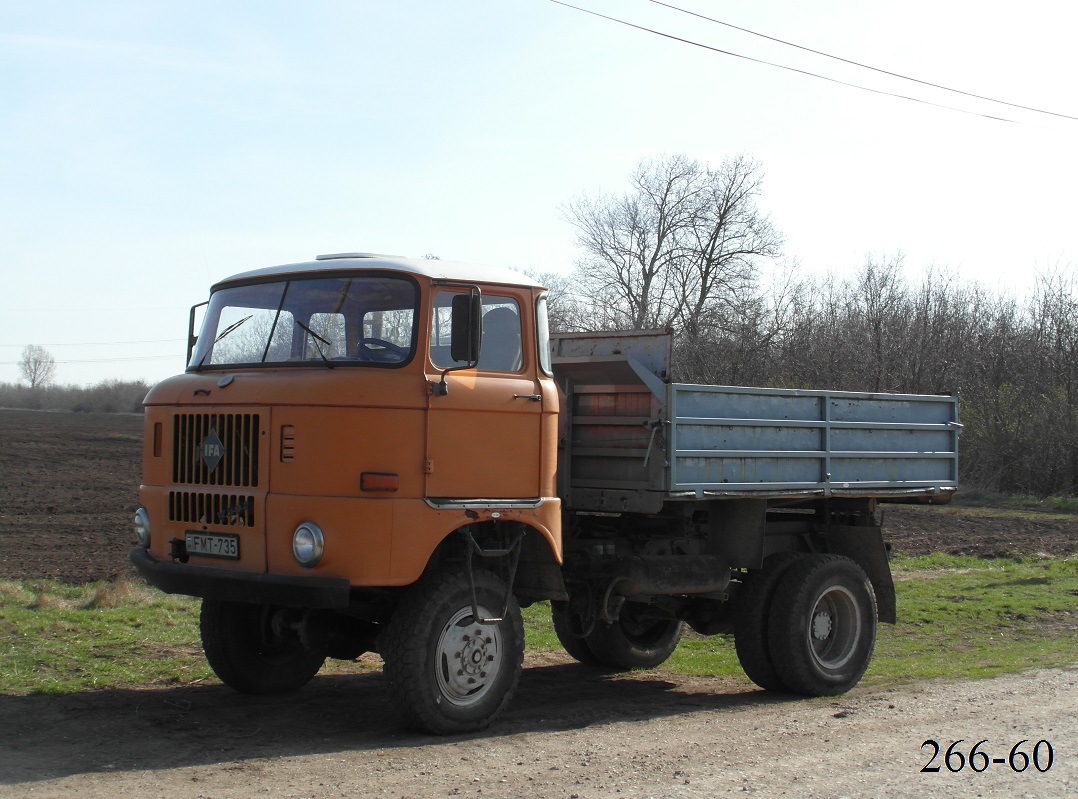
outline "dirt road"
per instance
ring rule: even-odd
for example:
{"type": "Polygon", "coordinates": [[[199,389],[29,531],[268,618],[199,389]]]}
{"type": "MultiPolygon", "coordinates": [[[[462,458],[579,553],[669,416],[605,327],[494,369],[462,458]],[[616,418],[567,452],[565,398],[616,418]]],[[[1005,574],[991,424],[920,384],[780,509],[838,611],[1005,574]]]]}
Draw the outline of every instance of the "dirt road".
{"type": "MultiPolygon", "coordinates": [[[[753,796],[830,797],[1061,797],[1078,795],[1078,669],[1041,671],[981,681],[856,690],[843,698],[810,700],[769,696],[733,679],[603,677],[553,655],[526,668],[516,700],[496,727],[481,735],[442,739],[405,733],[383,697],[380,674],[318,678],[301,692],[281,698],[246,698],[218,686],[94,693],[71,696],[0,697],[0,797],[231,799],[239,797],[454,797],[568,799],[753,796]],[[982,738],[981,752],[1004,760],[1017,742],[1028,755],[1040,739],[1052,743],[1055,763],[1043,774],[1032,764],[1017,774],[1005,763],[992,763],[981,773],[948,770],[942,754],[958,738],[964,755],[982,738]],[[939,773],[921,773],[933,754],[925,739],[940,742],[939,773]]],[[[1047,765],[1047,747],[1038,751],[1040,766],[1047,765]]]]}

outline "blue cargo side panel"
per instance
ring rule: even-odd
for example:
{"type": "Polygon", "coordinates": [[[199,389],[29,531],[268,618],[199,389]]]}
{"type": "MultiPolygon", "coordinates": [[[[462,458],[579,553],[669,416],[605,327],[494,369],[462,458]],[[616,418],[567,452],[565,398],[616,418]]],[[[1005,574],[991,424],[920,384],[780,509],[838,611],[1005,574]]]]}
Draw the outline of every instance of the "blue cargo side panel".
{"type": "Polygon", "coordinates": [[[699,496],[785,492],[836,495],[936,493],[957,488],[957,398],[943,396],[872,394],[670,384],[668,388],[668,492],[693,492],[699,496]]]}

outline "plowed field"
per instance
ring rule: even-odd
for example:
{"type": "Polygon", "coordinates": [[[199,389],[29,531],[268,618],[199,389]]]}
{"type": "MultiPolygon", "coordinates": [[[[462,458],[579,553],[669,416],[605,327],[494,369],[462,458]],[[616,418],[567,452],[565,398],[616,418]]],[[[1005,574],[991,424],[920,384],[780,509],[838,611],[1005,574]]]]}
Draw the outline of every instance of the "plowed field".
{"type": "MultiPolygon", "coordinates": [[[[134,542],[132,519],[138,504],[137,493],[141,475],[142,416],[130,414],[77,414],[0,409],[0,578],[52,578],[71,583],[89,582],[134,573],[126,557],[134,542]]],[[[982,556],[1043,553],[1062,554],[1078,552],[1078,517],[1029,514],[986,515],[956,506],[922,506],[888,505],[885,511],[885,533],[897,554],[923,554],[935,551],[982,556]]]]}

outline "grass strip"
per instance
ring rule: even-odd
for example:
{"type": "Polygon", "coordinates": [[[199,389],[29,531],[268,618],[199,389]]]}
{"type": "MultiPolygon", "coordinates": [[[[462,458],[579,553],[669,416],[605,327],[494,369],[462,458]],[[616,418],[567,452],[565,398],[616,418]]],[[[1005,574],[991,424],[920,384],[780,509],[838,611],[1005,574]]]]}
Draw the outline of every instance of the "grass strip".
{"type": "MultiPolygon", "coordinates": [[[[1078,557],[986,560],[940,555],[898,559],[893,565],[900,619],[898,626],[881,625],[874,660],[864,680],[868,684],[887,684],[930,678],[970,678],[1078,663],[1078,557]]],[[[0,694],[65,693],[110,688],[174,685],[216,680],[202,656],[198,633],[198,599],[171,596],[128,582],[72,586],[46,581],[0,582],[0,694]]],[[[689,633],[662,669],[685,675],[742,675],[730,637],[704,637],[689,633]]],[[[545,602],[524,610],[528,649],[535,651],[560,651],[545,602]]],[[[379,668],[378,658],[367,654],[357,663],[327,662],[328,673],[351,673],[379,668]]]]}

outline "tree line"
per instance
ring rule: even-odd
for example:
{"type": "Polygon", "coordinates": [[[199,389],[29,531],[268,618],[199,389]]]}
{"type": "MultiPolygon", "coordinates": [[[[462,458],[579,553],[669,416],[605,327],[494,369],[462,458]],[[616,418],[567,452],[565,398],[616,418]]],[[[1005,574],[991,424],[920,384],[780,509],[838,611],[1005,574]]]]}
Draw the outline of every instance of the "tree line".
{"type": "Polygon", "coordinates": [[[39,345],[26,345],[17,366],[26,385],[19,383],[0,383],[0,408],[81,412],[128,413],[142,413],[142,401],[151,385],[143,381],[106,380],[90,386],[55,385],[57,366],[54,356],[45,348],[39,345]]]}
{"type": "Polygon", "coordinates": [[[142,401],[152,386],[143,381],[106,380],[91,386],[58,385],[50,383],[32,387],[16,383],[0,383],[0,408],[58,411],[116,413],[143,413],[142,401]]]}
{"type": "Polygon", "coordinates": [[[999,295],[942,269],[907,277],[902,256],[869,256],[852,277],[805,277],[778,262],[783,237],[756,204],[763,191],[760,164],[744,157],[731,158],[716,170],[681,155],[640,162],[624,194],[577,198],[563,208],[564,217],[576,227],[581,255],[571,275],[542,274],[551,289],[551,322],[559,330],[672,328],[675,333],[675,380],[687,382],[883,392],[959,394],[963,431],[960,439],[961,485],[995,492],[1078,496],[1078,268],[1066,264],[1039,276],[1028,299],[999,295]]]}

